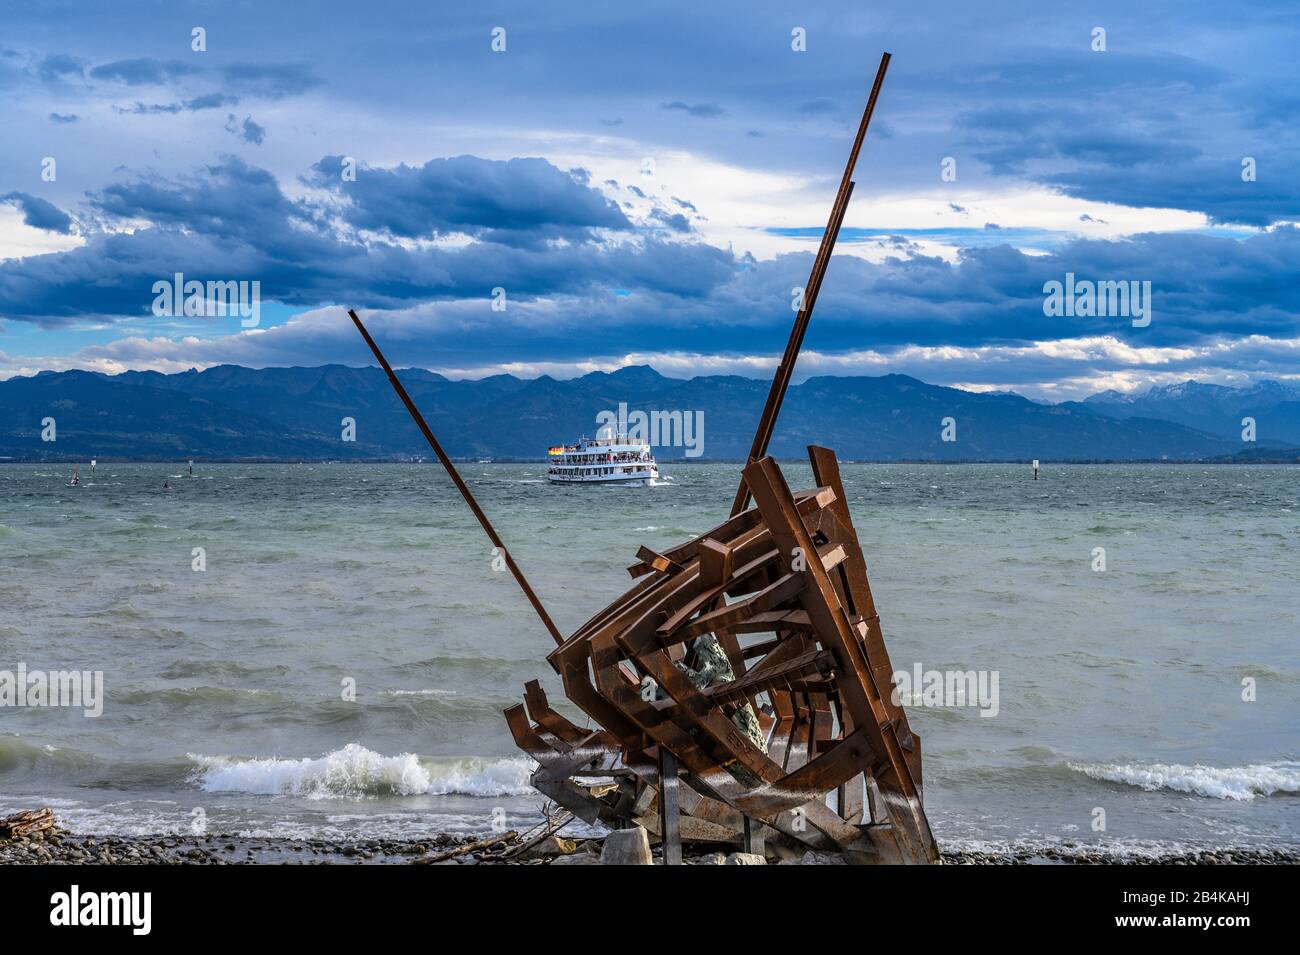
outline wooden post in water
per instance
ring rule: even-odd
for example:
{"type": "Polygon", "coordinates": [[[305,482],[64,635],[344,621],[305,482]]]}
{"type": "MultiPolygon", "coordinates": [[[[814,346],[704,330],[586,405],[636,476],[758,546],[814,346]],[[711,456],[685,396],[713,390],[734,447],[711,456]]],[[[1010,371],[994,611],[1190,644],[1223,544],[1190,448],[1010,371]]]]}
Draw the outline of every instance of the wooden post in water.
{"type": "Polygon", "coordinates": [[[1032,463],[1033,469],[1033,478],[1036,482],[1039,476],[1039,459],[1034,459],[1032,463]]]}

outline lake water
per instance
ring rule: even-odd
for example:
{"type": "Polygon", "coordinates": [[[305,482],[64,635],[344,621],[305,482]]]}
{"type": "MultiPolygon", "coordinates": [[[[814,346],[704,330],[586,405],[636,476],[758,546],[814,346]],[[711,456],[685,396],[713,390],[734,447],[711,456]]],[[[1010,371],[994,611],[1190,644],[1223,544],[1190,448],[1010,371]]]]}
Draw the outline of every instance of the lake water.
{"type": "MultiPolygon", "coordinates": [[[[494,572],[489,545],[437,465],[198,465],[192,478],[174,464],[103,464],[73,489],[62,466],[0,464],[0,671],[103,671],[103,715],[66,708],[0,706],[0,812],[51,803],[72,829],[89,832],[187,831],[200,819],[210,831],[318,837],[490,830],[495,809],[517,824],[532,820],[542,800],[526,786],[530,763],[516,752],[501,715],[535,677],[560,701],[558,681],[543,659],[553,644],[507,573],[494,572]]],[[[895,668],[997,673],[997,707],[910,706],[912,725],[923,736],[927,809],[940,842],[963,845],[1097,843],[1121,853],[1188,845],[1300,845],[1300,468],[1280,466],[1048,466],[1035,483],[1028,468],[996,465],[844,465],[844,476],[895,668]]],[[[664,464],[665,485],[647,488],[548,486],[543,465],[464,465],[464,474],[562,629],[569,632],[624,590],[638,544],[662,550],[718,524],[730,505],[739,466],[664,464]]],[[[806,464],[785,465],[793,488],[812,483],[806,464]]]]}

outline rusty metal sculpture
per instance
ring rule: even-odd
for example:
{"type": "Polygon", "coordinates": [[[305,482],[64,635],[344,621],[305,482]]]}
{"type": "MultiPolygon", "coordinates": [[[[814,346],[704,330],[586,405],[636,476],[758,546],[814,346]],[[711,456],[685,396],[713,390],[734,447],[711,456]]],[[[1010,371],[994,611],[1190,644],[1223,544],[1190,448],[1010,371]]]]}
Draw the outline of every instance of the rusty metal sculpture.
{"type": "MultiPolygon", "coordinates": [[[[681,862],[681,842],[744,843],[748,850],[787,853],[815,849],[840,852],[854,862],[931,863],[939,856],[922,806],[920,742],[892,694],[892,669],[833,451],[808,448],[816,487],[793,493],[767,449],[854,185],[851,177],[891,57],[883,55],[784,356],[776,373],[728,521],[663,554],[642,547],[628,572],[639,582],[564,640],[511,557],[506,563],[559,646],[548,656],[569,700],[591,719],[595,728],[582,728],[552,708],[538,681],[526,685],[524,703],[504,711],[514,741],[538,762],[532,785],[583,819],[616,827],[639,823],[661,838],[665,863],[681,862]]],[[[496,547],[509,553],[354,311],[349,313],[407,408],[496,547]]]]}

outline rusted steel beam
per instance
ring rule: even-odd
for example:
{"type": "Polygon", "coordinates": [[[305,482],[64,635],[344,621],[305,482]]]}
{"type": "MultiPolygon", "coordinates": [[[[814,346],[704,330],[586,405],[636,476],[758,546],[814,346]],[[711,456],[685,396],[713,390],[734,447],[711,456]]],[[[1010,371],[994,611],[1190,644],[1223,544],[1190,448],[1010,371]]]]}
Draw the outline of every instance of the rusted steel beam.
{"type": "MultiPolygon", "coordinates": [[[[803,306],[797,315],[784,353],[775,375],[748,457],[750,463],[766,455],[780,410],[847,207],[853,188],[852,175],[866,134],[891,57],[887,51],[882,57],[842,178],[840,186],[805,290],[803,306]]],[[[750,493],[743,478],[732,506],[732,516],[741,513],[748,504],[750,493]]]]}
{"type": "Polygon", "coordinates": [[[784,576],[747,599],[721,607],[715,610],[703,612],[697,619],[674,628],[662,629],[663,637],[679,641],[689,639],[743,622],[762,612],[766,612],[790,599],[801,591],[805,585],[804,578],[796,573],[784,576]]]}
{"type": "Polygon", "coordinates": [[[494,546],[504,558],[507,566],[557,645],[564,643],[564,638],[492,525],[429,427],[427,423],[355,311],[349,308],[348,314],[385,372],[398,396],[406,407],[412,418],[441,462],[467,504],[494,546]]]}
{"type": "MultiPolygon", "coordinates": [[[[903,736],[887,710],[888,692],[878,685],[870,670],[867,656],[825,569],[819,561],[809,561],[805,570],[809,585],[804,591],[803,605],[825,646],[834,653],[843,676],[838,682],[845,707],[850,714],[857,738],[863,740],[882,771],[874,774],[888,811],[903,859],[914,862],[933,862],[939,856],[920,801],[920,793],[902,746],[903,736]]],[[[815,547],[775,460],[766,457],[746,467],[746,483],[754,489],[756,501],[786,564],[794,552],[810,553],[815,547]]],[[[802,790],[797,787],[783,795],[762,793],[757,809],[788,805],[802,790]]],[[[832,752],[815,761],[840,772],[843,768],[832,752]]],[[[747,802],[737,806],[746,812],[756,807],[747,802]]],[[[833,781],[829,788],[838,787],[847,777],[833,781]]],[[[811,775],[819,784],[826,779],[821,775],[811,775]]]]}
{"type": "MultiPolygon", "coordinates": [[[[889,662],[834,454],[814,446],[809,451],[818,488],[793,494],[772,458],[764,456],[745,468],[745,483],[758,504],[683,545],[661,553],[643,547],[629,573],[640,579],[624,595],[591,618],[547,657],[562,675],[568,697],[605,729],[582,730],[552,710],[538,684],[527,686],[524,708],[512,706],[506,717],[517,743],[540,761],[533,784],[566,806],[616,825],[640,824],[662,836],[668,863],[676,860],[680,840],[743,842],[761,852],[761,835],[792,848],[840,850],[850,862],[937,862],[937,851],[921,803],[919,741],[889,694],[889,662]],[[695,644],[680,670],[687,642],[712,635],[721,643],[735,674],[726,673],[695,644]],[[772,638],[741,648],[740,633],[772,633],[772,638]],[[614,784],[583,783],[597,776],[615,778],[614,784]]],[[[836,209],[835,228],[843,220],[843,199],[836,209]]]]}
{"type": "Polygon", "coordinates": [[[838,787],[836,791],[836,812],[849,823],[858,823],[863,819],[864,788],[864,777],[860,774],[852,779],[838,787]]]}
{"type": "Polygon", "coordinates": [[[673,829],[659,818],[662,776],[657,770],[657,748],[672,755],[731,822],[720,827],[679,788],[682,840],[739,839],[740,813],[771,829],[769,842],[842,851],[853,861],[934,861],[933,844],[921,806],[915,736],[886,709],[877,648],[867,646],[875,616],[861,550],[854,536],[835,460],[829,451],[811,448],[815,476],[821,486],[812,492],[792,493],[769,457],[747,470],[759,506],[665,555],[642,553],[642,558],[668,557],[675,566],[647,572],[620,598],[592,618],[550,656],[564,674],[566,694],[606,730],[581,730],[552,710],[536,683],[526,687],[526,718],[516,707],[508,715],[516,740],[542,763],[532,782],[568,804],[625,824],[629,819],[657,832],[673,829]],[[772,638],[739,652],[754,661],[749,673],[701,685],[677,668],[684,639],[740,631],[774,633],[772,638]],[[863,780],[880,796],[875,826],[864,827],[863,780]],[[615,785],[585,787],[580,778],[614,775],[615,785]],[[747,704],[758,730],[741,715],[747,704]],[[810,559],[793,562],[796,547],[810,559]],[[717,606],[724,594],[736,602],[717,606]]]}
{"type": "MultiPolygon", "coordinates": [[[[699,547],[703,540],[708,539],[735,541],[744,531],[753,529],[759,525],[760,515],[753,509],[731,517],[723,524],[678,547],[659,555],[647,548],[642,548],[651,555],[669,560],[679,565],[697,556],[699,547]]],[[[801,515],[809,515],[827,507],[833,497],[833,493],[830,489],[822,487],[795,493],[801,515]]],[[[648,558],[641,558],[641,562],[628,568],[629,575],[636,579],[657,569],[646,562],[648,558]]],[[[668,567],[668,572],[677,572],[668,567]]]]}
{"type": "Polygon", "coordinates": [[[854,186],[851,177],[890,58],[883,56],[785,354],[773,381],[731,517],[712,530],[663,553],[642,547],[629,571],[636,583],[566,638],[561,636],[354,310],[348,312],[409,412],[558,644],[546,658],[563,680],[565,694],[597,724],[583,729],[553,709],[539,683],[528,683],[523,704],[506,709],[506,722],[518,746],[538,761],[532,785],[581,817],[616,827],[636,822],[662,837],[667,864],[679,861],[681,840],[743,843],[762,853],[764,837],[788,849],[841,850],[849,862],[934,862],[938,854],[921,804],[920,745],[903,712],[889,697],[889,660],[834,455],[823,448],[809,448],[816,488],[792,493],[775,463],[766,453],[854,186]],[[742,647],[740,634],[771,634],[742,647]]]}
{"type": "MultiPolygon", "coordinates": [[[[737,633],[770,632],[786,630],[794,630],[811,633],[812,627],[806,613],[801,610],[778,610],[758,614],[745,621],[731,624],[730,629],[737,633]]],[[[752,654],[752,646],[745,651],[747,656],[752,654]]]]}
{"type": "Polygon", "coordinates": [[[779,665],[754,671],[745,676],[704,691],[716,705],[738,702],[758,693],[789,684],[803,677],[817,674],[828,675],[833,668],[834,658],[830,652],[813,648],[779,665]]]}
{"type": "MultiPolygon", "coordinates": [[[[884,688],[893,686],[893,667],[884,642],[880,621],[871,591],[865,558],[861,549],[846,501],[842,494],[826,508],[834,517],[841,533],[840,542],[847,550],[843,580],[849,603],[848,609],[859,618],[856,625],[873,679],[882,690],[885,709],[898,728],[898,735],[906,753],[908,763],[917,786],[921,786],[921,762],[918,736],[911,731],[906,713],[892,692],[884,693],[884,688]]],[[[838,460],[832,450],[810,445],[808,452],[815,480],[820,484],[842,489],[838,460]]]]}
{"type": "Polygon", "coordinates": [[[660,797],[659,801],[660,833],[663,865],[683,865],[679,791],[680,787],[678,763],[672,753],[667,748],[660,746],[658,752],[660,797]]]}
{"type": "Polygon", "coordinates": [[[746,853],[763,856],[765,852],[763,829],[762,825],[749,817],[743,816],[743,848],[746,853]]]}

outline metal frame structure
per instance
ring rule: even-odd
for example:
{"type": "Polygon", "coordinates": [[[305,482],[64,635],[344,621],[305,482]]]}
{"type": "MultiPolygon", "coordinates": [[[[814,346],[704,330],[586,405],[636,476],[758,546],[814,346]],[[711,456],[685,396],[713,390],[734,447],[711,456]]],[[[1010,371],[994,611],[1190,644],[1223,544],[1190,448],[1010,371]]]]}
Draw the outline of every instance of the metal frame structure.
{"type": "Polygon", "coordinates": [[[891,57],[882,57],[782,361],[777,369],[728,521],[664,554],[642,547],[629,570],[634,586],[564,639],[354,310],[349,313],[399,396],[558,645],[546,659],[561,678],[565,694],[595,725],[584,729],[553,709],[537,680],[526,684],[524,702],[506,709],[505,718],[516,744],[538,762],[532,785],[583,819],[612,826],[643,825],[661,840],[665,864],[681,863],[683,842],[742,843],[749,852],[799,853],[808,849],[840,852],[853,862],[933,863],[939,856],[922,804],[921,747],[892,691],[892,670],[834,452],[815,446],[808,448],[816,487],[793,493],[767,450],[854,186],[852,176],[891,57]],[[730,673],[701,682],[691,678],[707,640],[725,656],[730,673]]]}

